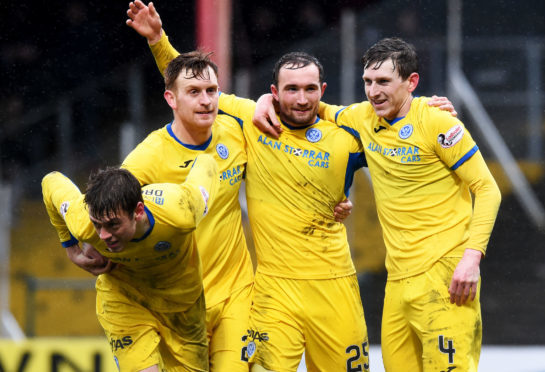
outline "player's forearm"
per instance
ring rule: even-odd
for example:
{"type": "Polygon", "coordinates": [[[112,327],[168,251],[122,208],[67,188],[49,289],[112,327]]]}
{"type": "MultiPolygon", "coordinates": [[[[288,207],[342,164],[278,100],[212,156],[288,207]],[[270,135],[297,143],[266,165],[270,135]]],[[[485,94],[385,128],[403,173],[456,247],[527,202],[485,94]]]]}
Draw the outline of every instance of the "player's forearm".
{"type": "Polygon", "coordinates": [[[219,187],[219,180],[218,167],[216,162],[212,156],[205,154],[200,154],[195,160],[194,164],[185,181],[181,186],[184,189],[191,195],[190,199],[193,205],[191,209],[194,213],[195,225],[206,215],[212,206],[219,187]]]}
{"type": "Polygon", "coordinates": [[[470,236],[467,247],[481,251],[484,255],[494,225],[501,201],[501,194],[497,185],[487,166],[479,151],[464,166],[462,172],[457,172],[469,186],[475,197],[473,215],[470,226],[470,236]]]}
{"type": "Polygon", "coordinates": [[[470,226],[470,238],[468,243],[468,247],[478,249],[484,254],[494,225],[501,201],[501,195],[498,187],[493,179],[490,180],[493,182],[486,182],[475,194],[475,200],[473,217],[470,226]]]}
{"type": "Polygon", "coordinates": [[[158,42],[152,45],[149,45],[152,53],[160,72],[164,77],[164,72],[170,61],[177,57],[180,53],[171,45],[165,32],[163,31],[160,38],[158,42]]]}

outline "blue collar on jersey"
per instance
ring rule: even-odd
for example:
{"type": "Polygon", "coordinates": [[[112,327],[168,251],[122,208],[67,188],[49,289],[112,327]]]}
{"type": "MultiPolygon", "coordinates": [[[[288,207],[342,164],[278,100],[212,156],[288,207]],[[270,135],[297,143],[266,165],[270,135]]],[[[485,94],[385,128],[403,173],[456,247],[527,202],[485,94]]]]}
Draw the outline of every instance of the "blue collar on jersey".
{"type": "Polygon", "coordinates": [[[167,131],[170,135],[172,137],[179,143],[185,147],[194,150],[204,150],[208,147],[212,140],[212,133],[209,138],[209,139],[202,144],[198,145],[184,144],[181,140],[177,138],[172,129],[172,122],[170,122],[166,127],[167,131]]]}
{"type": "Polygon", "coordinates": [[[391,125],[389,126],[391,126],[404,119],[406,117],[404,116],[402,117],[396,118],[392,120],[387,120],[389,119],[384,118],[385,121],[391,125]]]}
{"type": "Polygon", "coordinates": [[[294,130],[301,129],[305,129],[319,122],[320,121],[320,117],[319,119],[318,115],[315,121],[315,122],[305,126],[294,126],[289,124],[282,120],[281,119],[282,124],[286,126],[288,128],[294,130]]]}
{"type": "Polygon", "coordinates": [[[133,242],[138,242],[143,240],[148,236],[149,236],[153,229],[154,228],[155,220],[150,210],[145,206],[144,206],[150,225],[149,229],[139,238],[135,238],[130,241],[133,242]]]}

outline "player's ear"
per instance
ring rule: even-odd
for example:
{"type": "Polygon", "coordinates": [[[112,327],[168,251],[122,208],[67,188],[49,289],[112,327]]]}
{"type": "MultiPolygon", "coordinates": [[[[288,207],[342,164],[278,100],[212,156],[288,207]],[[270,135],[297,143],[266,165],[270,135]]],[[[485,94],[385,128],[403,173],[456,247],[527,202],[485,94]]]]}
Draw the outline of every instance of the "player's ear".
{"type": "Polygon", "coordinates": [[[176,98],[174,94],[171,90],[165,90],[164,95],[164,97],[169,106],[174,110],[177,108],[176,99],[176,98]]]}
{"type": "Polygon", "coordinates": [[[140,220],[144,217],[145,213],[145,209],[144,204],[143,202],[138,202],[134,212],[135,218],[136,220],[140,220]]]}
{"type": "Polygon", "coordinates": [[[327,83],[323,82],[322,84],[321,91],[321,97],[323,97],[325,91],[327,86],[327,83]]]}
{"type": "Polygon", "coordinates": [[[278,91],[277,87],[273,84],[271,84],[270,88],[274,99],[277,101],[279,100],[278,97],[278,91]]]}
{"type": "Polygon", "coordinates": [[[418,84],[419,80],[419,74],[415,72],[413,72],[408,78],[409,85],[408,89],[411,94],[416,88],[418,84]]]}

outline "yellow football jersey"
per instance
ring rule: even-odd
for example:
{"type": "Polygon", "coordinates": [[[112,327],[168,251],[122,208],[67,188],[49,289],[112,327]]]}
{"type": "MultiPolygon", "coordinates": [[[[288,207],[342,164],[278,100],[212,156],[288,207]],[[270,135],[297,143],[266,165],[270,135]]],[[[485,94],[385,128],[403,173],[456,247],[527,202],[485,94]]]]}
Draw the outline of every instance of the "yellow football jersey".
{"type": "Polygon", "coordinates": [[[354,130],[342,130],[332,123],[319,120],[305,128],[295,128],[284,124],[284,131],[278,140],[269,138],[255,127],[251,121],[256,102],[221,93],[220,98],[220,109],[244,122],[243,131],[246,138],[248,159],[246,183],[246,191],[249,218],[256,247],[258,271],[268,275],[302,279],[332,278],[353,274],[355,270],[351,259],[344,224],[334,221],[333,212],[334,206],[348,195],[354,171],[364,165],[363,147],[354,130]]]}
{"type": "Polygon", "coordinates": [[[439,258],[447,255],[461,257],[465,248],[472,248],[485,251],[494,220],[472,231],[473,240],[469,242],[470,232],[469,226],[472,218],[472,202],[469,187],[453,172],[479,151],[470,134],[461,122],[448,113],[427,105],[427,98],[413,98],[409,112],[405,117],[389,121],[376,115],[370,103],[366,101],[345,107],[320,104],[320,116],[355,129],[360,133],[373,183],[378,213],[387,249],[386,266],[390,279],[399,279],[427,271],[439,258]]]}
{"type": "Polygon", "coordinates": [[[184,184],[152,184],[142,188],[146,214],[150,223],[150,229],[142,236],[134,239],[120,252],[110,252],[105,244],[98,236],[89,218],[83,195],[69,179],[60,173],[54,171],[43,178],[42,185],[44,201],[52,222],[57,229],[62,245],[68,246],[81,242],[87,242],[93,245],[102,255],[119,264],[112,272],[98,276],[96,287],[99,294],[107,298],[113,288],[120,290],[135,301],[154,311],[183,311],[193,304],[203,292],[201,266],[193,232],[212,203],[218,189],[217,166],[211,157],[198,159],[199,165],[195,167],[184,184]]]}
{"type": "Polygon", "coordinates": [[[239,188],[244,177],[246,162],[245,144],[240,125],[232,118],[225,115],[218,115],[212,128],[212,137],[205,143],[199,146],[184,144],[174,135],[170,124],[153,132],[129,154],[121,166],[129,169],[143,185],[163,182],[182,183],[186,178],[197,156],[204,153],[212,155],[218,164],[220,185],[213,209],[197,228],[195,234],[203,268],[203,278],[207,308],[223,301],[238,289],[253,283],[253,268],[250,256],[247,248],[241,221],[241,211],[238,199],[239,188]]]}
{"type": "MultiPolygon", "coordinates": [[[[286,127],[279,141],[270,139],[254,128],[251,120],[256,102],[221,93],[220,98],[220,110],[235,117],[243,127],[247,145],[248,160],[246,186],[246,192],[250,222],[255,245],[258,264],[257,270],[265,274],[305,279],[338,277],[355,273],[350,255],[344,225],[333,220],[333,207],[348,194],[354,170],[363,165],[365,161],[360,142],[354,136],[358,133],[340,129],[330,123],[321,120],[308,127],[299,129],[286,127]]],[[[169,62],[179,54],[168,41],[168,37],[163,33],[160,41],[150,47],[160,71],[164,71],[169,62]]]]}

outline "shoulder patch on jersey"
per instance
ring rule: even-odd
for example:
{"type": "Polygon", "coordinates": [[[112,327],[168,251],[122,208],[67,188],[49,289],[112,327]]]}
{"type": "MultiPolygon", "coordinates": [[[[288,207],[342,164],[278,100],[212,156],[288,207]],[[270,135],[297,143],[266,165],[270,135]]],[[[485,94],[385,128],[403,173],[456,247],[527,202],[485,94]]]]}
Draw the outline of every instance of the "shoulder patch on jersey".
{"type": "Polygon", "coordinates": [[[203,186],[199,186],[205,205],[203,216],[206,216],[208,212],[208,205],[209,195],[205,188],[203,186]]]}
{"type": "Polygon", "coordinates": [[[438,136],[438,143],[444,148],[449,148],[453,146],[461,140],[464,134],[464,130],[462,126],[458,124],[447,131],[446,134],[440,133],[438,136]]]}
{"type": "Polygon", "coordinates": [[[224,160],[228,158],[229,154],[228,148],[223,144],[222,143],[218,143],[216,146],[216,150],[219,157],[224,160]]]}
{"type": "Polygon", "coordinates": [[[171,243],[166,241],[160,241],[156,243],[154,247],[155,251],[161,252],[167,250],[171,247],[171,243]]]}
{"type": "Polygon", "coordinates": [[[308,141],[312,143],[318,142],[322,137],[322,133],[320,129],[314,128],[309,128],[305,133],[305,135],[308,141]]]}
{"type": "Polygon", "coordinates": [[[401,128],[399,132],[399,136],[401,139],[405,139],[409,138],[412,134],[414,130],[412,124],[407,124],[401,128]]]}
{"type": "Polygon", "coordinates": [[[65,219],[65,216],[68,210],[70,203],[69,201],[66,201],[62,203],[59,209],[60,214],[62,215],[63,219],[65,219]]]}

